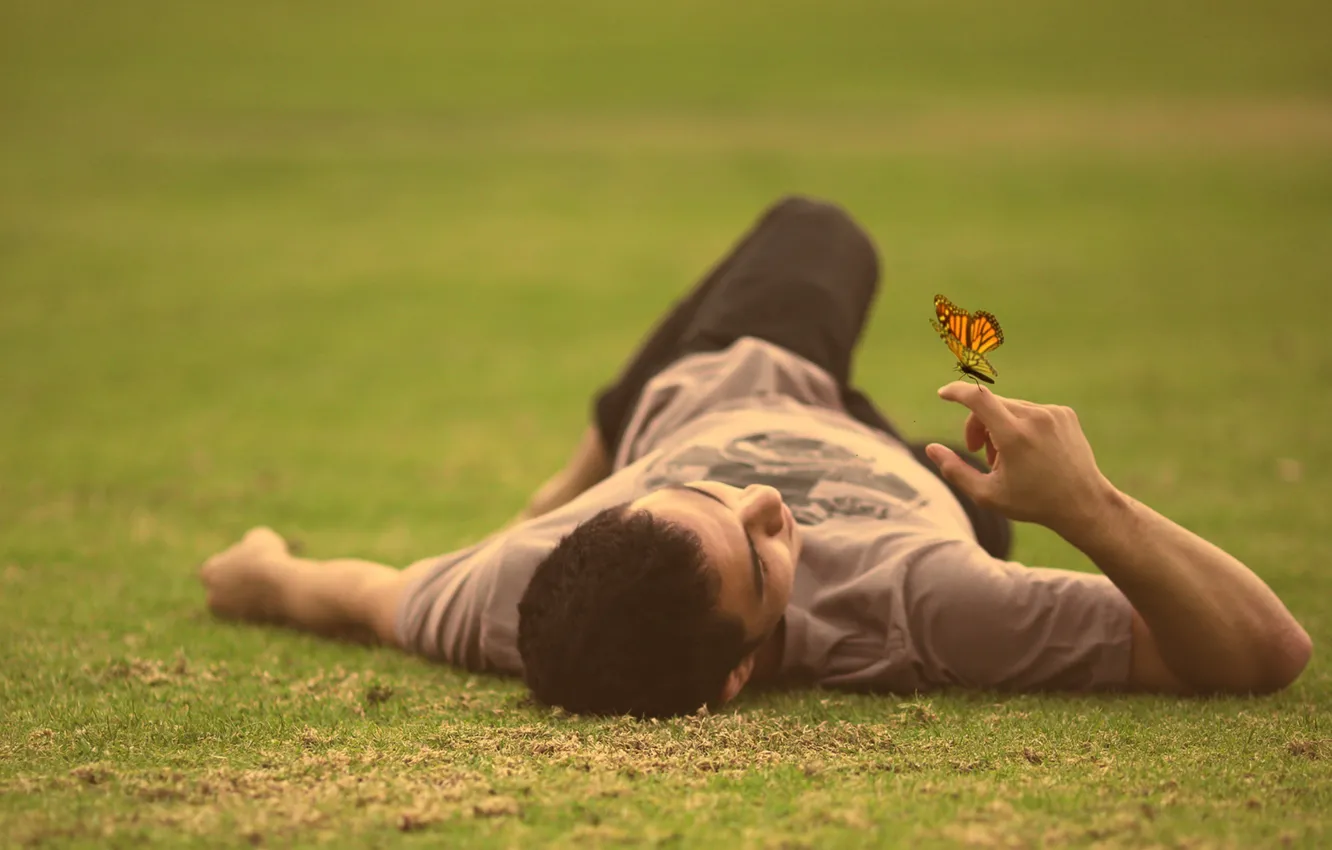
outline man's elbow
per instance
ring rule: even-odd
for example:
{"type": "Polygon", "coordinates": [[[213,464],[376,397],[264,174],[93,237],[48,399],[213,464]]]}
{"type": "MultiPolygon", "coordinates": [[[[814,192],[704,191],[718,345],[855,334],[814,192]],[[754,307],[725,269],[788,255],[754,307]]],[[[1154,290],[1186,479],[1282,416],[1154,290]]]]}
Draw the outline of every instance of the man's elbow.
{"type": "Polygon", "coordinates": [[[1307,665],[1312,655],[1312,640],[1304,629],[1292,620],[1272,629],[1270,634],[1265,635],[1259,640],[1260,645],[1253,684],[1248,690],[1254,693],[1273,693],[1284,689],[1296,681],[1307,665]]]}

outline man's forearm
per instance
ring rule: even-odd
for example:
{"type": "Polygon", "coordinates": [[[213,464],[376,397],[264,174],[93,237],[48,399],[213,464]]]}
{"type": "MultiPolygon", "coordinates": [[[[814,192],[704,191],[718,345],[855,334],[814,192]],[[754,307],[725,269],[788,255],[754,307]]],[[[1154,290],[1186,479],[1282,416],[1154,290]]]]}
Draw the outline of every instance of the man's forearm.
{"type": "Polygon", "coordinates": [[[293,558],[274,567],[275,587],[284,619],[291,626],[327,636],[372,643],[377,642],[390,644],[394,642],[394,617],[404,573],[385,565],[354,559],[337,559],[321,561],[293,558]]]}
{"type": "Polygon", "coordinates": [[[1110,487],[1101,505],[1081,521],[1054,530],[1090,557],[1131,602],[1149,628],[1167,667],[1186,684],[1199,691],[1262,692],[1280,689],[1294,680],[1308,661],[1312,648],[1307,634],[1266,584],[1233,556],[1126,495],[1110,487]]]}
{"type": "Polygon", "coordinates": [[[285,541],[269,528],[261,527],[250,530],[239,542],[206,560],[199,572],[207,591],[207,604],[214,613],[225,618],[281,624],[327,636],[392,644],[396,642],[395,623],[398,603],[405,588],[421,571],[430,569],[430,561],[423,561],[402,571],[380,564],[356,559],[309,560],[292,555],[285,541]]]}

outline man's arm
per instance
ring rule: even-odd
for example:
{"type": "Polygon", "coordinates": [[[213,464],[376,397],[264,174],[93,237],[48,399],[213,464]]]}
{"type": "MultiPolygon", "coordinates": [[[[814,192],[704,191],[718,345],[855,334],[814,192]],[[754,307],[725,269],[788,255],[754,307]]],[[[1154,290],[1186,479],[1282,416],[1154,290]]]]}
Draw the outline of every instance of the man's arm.
{"type": "Polygon", "coordinates": [[[1137,611],[1134,667],[1136,684],[1155,690],[1178,690],[1164,673],[1174,673],[1186,690],[1265,693],[1282,689],[1297,679],[1313,652],[1310,638],[1268,586],[1243,564],[1224,551],[1121,492],[1110,489],[1095,515],[1055,531],[1086,554],[1119,587],[1137,611]]]}
{"type": "Polygon", "coordinates": [[[1219,548],[1117,490],[1099,471],[1090,447],[1072,409],[1004,398],[961,381],[940,389],[941,398],[962,403],[972,410],[965,427],[968,449],[986,448],[992,472],[977,472],[944,446],[933,444],[926,450],[945,476],[984,507],[1000,511],[1012,519],[1043,523],[1085,553],[1128,599],[1135,609],[1130,685],[1147,690],[1174,692],[1271,692],[1291,684],[1305,667],[1313,649],[1308,635],[1272,591],[1249,568],[1219,548]]]}
{"type": "Polygon", "coordinates": [[[519,522],[541,516],[566,504],[591,487],[606,478],[611,470],[611,462],[598,429],[595,425],[588,425],[566,466],[550,478],[535,492],[522,512],[513,521],[519,522]]]}
{"type": "MultiPolygon", "coordinates": [[[[356,559],[313,560],[294,556],[283,539],[270,529],[259,527],[248,532],[241,541],[208,559],[200,570],[209,609],[223,618],[278,624],[330,637],[402,647],[397,632],[397,618],[403,594],[422,573],[433,569],[440,559],[430,558],[400,570],[382,564],[356,559]]],[[[514,523],[544,514],[566,504],[610,473],[610,462],[597,429],[589,425],[565,468],[540,488],[514,523]]]]}
{"type": "Polygon", "coordinates": [[[283,625],[322,636],[397,646],[396,617],[401,594],[420,569],[428,568],[428,561],[401,571],[385,565],[356,559],[313,560],[292,556],[285,541],[270,529],[261,527],[250,530],[241,541],[208,559],[200,569],[200,577],[205,586],[207,606],[215,614],[224,618],[283,625]]]}

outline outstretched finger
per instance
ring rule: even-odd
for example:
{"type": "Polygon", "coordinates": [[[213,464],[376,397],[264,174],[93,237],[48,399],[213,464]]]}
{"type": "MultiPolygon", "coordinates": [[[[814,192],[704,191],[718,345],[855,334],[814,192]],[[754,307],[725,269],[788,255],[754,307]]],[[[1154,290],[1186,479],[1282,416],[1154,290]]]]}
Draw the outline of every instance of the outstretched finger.
{"type": "Polygon", "coordinates": [[[1008,405],[1009,400],[990,391],[964,381],[955,381],[939,389],[938,394],[941,399],[965,405],[991,434],[999,436],[1001,443],[1004,436],[1013,426],[1014,416],[1008,405]]]}

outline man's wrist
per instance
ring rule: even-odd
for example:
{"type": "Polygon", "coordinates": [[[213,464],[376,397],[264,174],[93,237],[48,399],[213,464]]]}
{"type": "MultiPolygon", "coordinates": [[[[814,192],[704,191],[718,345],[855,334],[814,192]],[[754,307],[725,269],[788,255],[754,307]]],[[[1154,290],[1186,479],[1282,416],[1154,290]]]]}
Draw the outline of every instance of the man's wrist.
{"type": "Polygon", "coordinates": [[[1046,525],[1072,545],[1085,552],[1099,548],[1108,535],[1117,536],[1132,510],[1133,501],[1118,489],[1107,479],[1102,476],[1096,486],[1084,497],[1073,501],[1066,513],[1046,525]]]}

